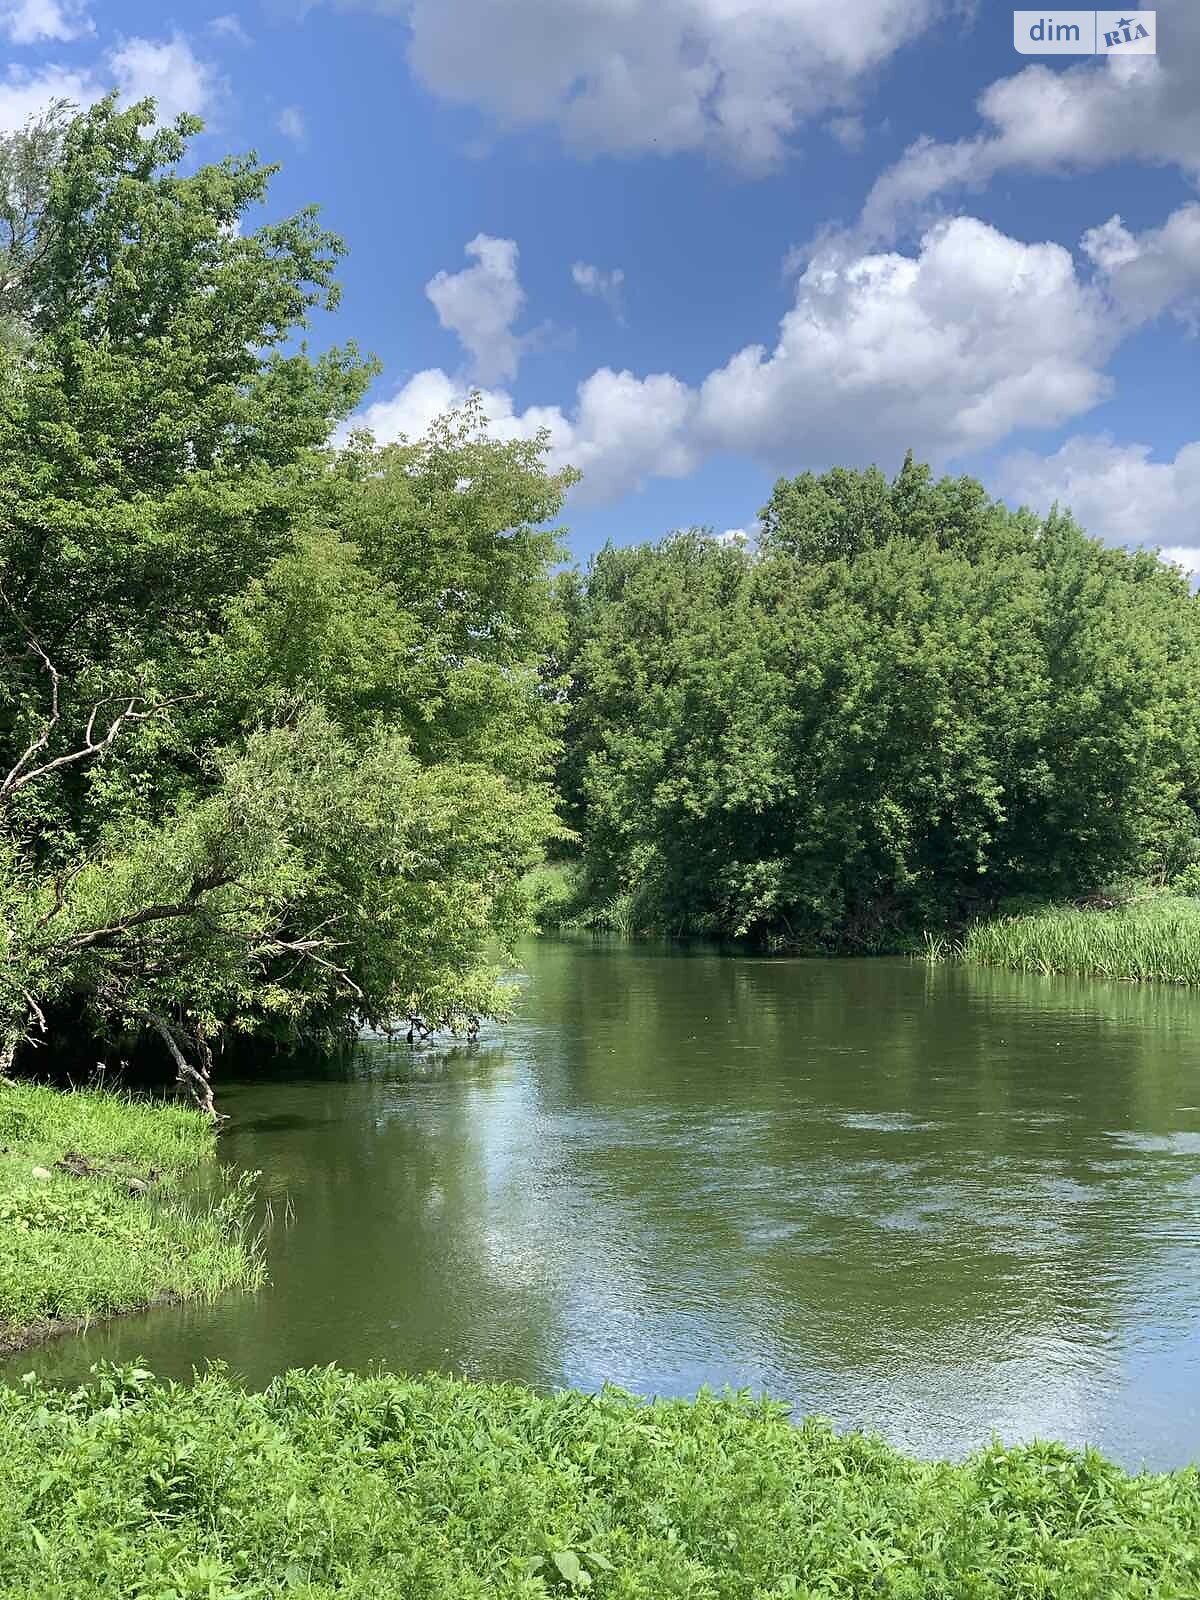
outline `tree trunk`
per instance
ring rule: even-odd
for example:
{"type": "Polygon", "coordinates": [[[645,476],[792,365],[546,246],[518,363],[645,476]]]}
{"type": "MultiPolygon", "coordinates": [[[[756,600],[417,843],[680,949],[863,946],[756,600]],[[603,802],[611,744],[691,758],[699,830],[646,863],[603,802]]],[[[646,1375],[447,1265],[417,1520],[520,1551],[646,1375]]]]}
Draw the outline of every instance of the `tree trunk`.
{"type": "Polygon", "coordinates": [[[212,1054],[203,1038],[197,1040],[200,1066],[194,1066],[187,1058],[167,1021],[156,1014],[147,1014],[148,1020],[164,1041],[177,1069],[177,1083],[181,1089],[186,1089],[197,1106],[214,1121],[218,1120],[211,1083],[212,1054]]]}

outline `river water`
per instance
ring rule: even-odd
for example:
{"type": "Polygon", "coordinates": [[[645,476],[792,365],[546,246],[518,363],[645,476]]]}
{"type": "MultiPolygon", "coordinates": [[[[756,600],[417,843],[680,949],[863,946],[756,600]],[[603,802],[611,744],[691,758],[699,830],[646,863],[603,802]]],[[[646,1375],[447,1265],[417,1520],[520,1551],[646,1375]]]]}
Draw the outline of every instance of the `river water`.
{"type": "Polygon", "coordinates": [[[446,1370],[546,1387],[614,1383],[642,1393],[690,1395],[704,1384],[764,1390],[844,1426],[868,1426],[918,1454],[958,1456],[993,1436],[1094,1443],[1129,1466],[1171,1467],[1200,1457],[1200,998],[1172,989],[1099,984],[894,961],[785,961],[584,940],[540,943],[526,952],[527,995],[517,1022],[469,1047],[419,1050],[366,1043],[338,1076],[312,1070],[222,1086],[224,1161],[261,1170],[276,1211],[267,1237],[272,1285],[260,1294],[122,1319],[8,1361],[7,1378],[35,1368],[54,1380],[80,1380],[94,1360],[144,1358],[159,1374],[183,1377],[215,1357],[256,1385],[286,1367],[316,1363],[446,1370]]]}

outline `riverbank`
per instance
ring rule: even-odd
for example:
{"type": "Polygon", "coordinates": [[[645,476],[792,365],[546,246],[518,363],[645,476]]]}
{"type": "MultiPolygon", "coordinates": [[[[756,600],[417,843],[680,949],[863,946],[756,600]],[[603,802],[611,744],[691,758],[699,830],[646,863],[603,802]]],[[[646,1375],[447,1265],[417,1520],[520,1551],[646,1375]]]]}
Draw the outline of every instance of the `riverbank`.
{"type": "Polygon", "coordinates": [[[57,1333],[76,1329],[95,1319],[165,1301],[211,1296],[231,1287],[257,1287],[265,1271],[249,1225],[249,1181],[238,1182],[207,1205],[185,1200],[179,1193],[184,1174],[214,1156],[215,1140],[210,1120],[184,1106],[146,1103],[123,1095],[87,1090],[62,1091],[38,1085],[3,1082],[0,1091],[0,1352],[17,1349],[57,1333]]]}
{"type": "MultiPolygon", "coordinates": [[[[1006,917],[976,924],[969,929],[961,945],[961,956],[968,961],[1038,974],[1069,974],[1130,981],[1154,981],[1178,984],[1200,984],[1200,898],[1178,894],[1160,894],[1109,909],[1050,907],[1029,915],[1006,917]]],[[[935,942],[930,947],[935,956],[946,954],[946,947],[935,942]]]]}
{"type": "Polygon", "coordinates": [[[78,1599],[131,1593],[228,1600],[284,1594],[435,1600],[589,1594],[623,1600],[767,1600],[771,1597],[1029,1597],[1181,1600],[1200,1591],[1200,1471],[1130,1476],[1095,1453],[1076,1454],[1051,1444],[989,1449],[962,1465],[914,1460],[867,1436],[838,1436],[816,1421],[793,1427],[781,1406],[712,1397],[647,1404],[618,1393],[538,1396],[526,1389],[443,1378],[353,1377],[329,1368],[286,1374],[261,1393],[247,1393],[219,1372],[182,1387],[158,1382],[140,1368],[108,1369],[75,1393],[34,1386],[0,1390],[0,1593],[78,1599]]]}
{"type": "MultiPolygon", "coordinates": [[[[1040,975],[1060,974],[1133,981],[1200,984],[1200,896],[1168,891],[1149,891],[1135,900],[1107,908],[1051,905],[1026,914],[996,917],[973,924],[968,929],[926,934],[923,949],[926,959],[936,962],[956,959],[1040,975]]],[[[533,918],[541,932],[604,931],[636,938],[637,926],[629,896],[620,896],[607,905],[588,905],[581,875],[574,864],[544,864],[527,874],[523,885],[533,918]]],[[[916,935],[879,954],[921,953],[916,935]]]]}

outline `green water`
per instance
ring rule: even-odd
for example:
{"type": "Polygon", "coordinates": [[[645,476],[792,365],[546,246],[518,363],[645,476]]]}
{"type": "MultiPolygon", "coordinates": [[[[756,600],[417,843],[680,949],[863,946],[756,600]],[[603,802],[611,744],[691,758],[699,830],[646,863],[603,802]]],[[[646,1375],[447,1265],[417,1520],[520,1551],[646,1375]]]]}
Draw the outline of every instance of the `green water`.
{"type": "Polygon", "coordinates": [[[254,1384],[293,1364],[439,1368],[543,1386],[619,1384],[641,1392],[692,1394],[702,1383],[762,1388],[846,1425],[868,1425],[918,1453],[957,1455],[997,1434],[1095,1443],[1129,1465],[1171,1466],[1200,1457],[1200,999],[1179,991],[1053,980],[889,961],[773,961],[592,942],[544,943],[527,952],[528,992],[520,1020],[474,1047],[419,1051],[366,1044],[341,1078],[306,1073],[223,1086],[225,1160],[263,1170],[278,1213],[268,1236],[272,1286],[258,1295],[124,1319],[8,1362],[7,1377],[35,1367],[56,1379],[78,1379],[95,1359],[144,1357],[160,1373],[186,1377],[194,1364],[220,1357],[254,1384]]]}

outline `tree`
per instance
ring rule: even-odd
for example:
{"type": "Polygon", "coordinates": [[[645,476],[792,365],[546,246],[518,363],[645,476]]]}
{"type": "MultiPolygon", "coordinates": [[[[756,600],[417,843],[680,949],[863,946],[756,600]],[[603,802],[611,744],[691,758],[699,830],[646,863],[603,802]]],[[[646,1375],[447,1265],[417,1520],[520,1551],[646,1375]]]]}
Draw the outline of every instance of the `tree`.
{"type": "Polygon", "coordinates": [[[354,408],[372,368],[348,348],[311,359],[297,337],[314,307],[333,308],[339,243],[310,211],[250,230],[248,212],[265,197],[271,172],[246,156],[180,175],[194,119],[155,129],[148,104],[120,113],[111,100],[55,127],[41,187],[32,184],[9,254],[19,269],[21,334],[0,358],[0,934],[0,1071],[40,1039],[69,1031],[127,1048],[156,1043],[201,1104],[211,1111],[214,1053],[237,1038],[332,1042],[403,1016],[468,1030],[507,1005],[495,958],[523,926],[517,882],[555,825],[549,779],[556,720],[538,675],[557,626],[549,569],[559,546],[542,524],[557,512],[569,477],[544,471],[545,440],[505,446],[483,438],[477,409],[442,422],[424,442],[378,450],[365,435],[339,453],[326,448],[332,427],[354,408]]]}
{"type": "Polygon", "coordinates": [[[1152,557],[1102,548],[1065,517],[1012,513],[971,479],[937,480],[910,459],[891,485],[876,470],[805,475],[775,486],[757,556],[742,555],[698,534],[599,555],[575,604],[571,664],[575,676],[564,773],[593,897],[631,895],[642,927],[754,937],[811,949],[889,949],[931,927],[959,924],[1015,895],[1075,896],[1128,872],[1163,871],[1195,849],[1198,836],[1200,609],[1180,574],[1152,557]]]}

